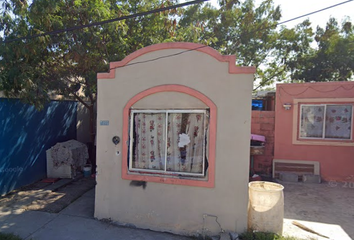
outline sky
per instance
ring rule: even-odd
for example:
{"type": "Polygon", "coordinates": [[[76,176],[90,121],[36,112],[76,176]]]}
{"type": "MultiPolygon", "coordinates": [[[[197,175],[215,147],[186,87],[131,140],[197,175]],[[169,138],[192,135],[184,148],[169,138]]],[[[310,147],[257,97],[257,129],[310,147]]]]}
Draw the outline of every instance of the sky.
{"type": "MultiPolygon", "coordinates": [[[[280,5],[282,12],[282,17],[280,21],[284,21],[290,19],[315,11],[346,1],[347,0],[273,0],[275,6],[280,5]]],[[[340,23],[347,15],[354,22],[354,1],[350,2],[309,16],[285,24],[288,28],[293,27],[308,18],[311,22],[314,29],[318,25],[325,28],[326,23],[330,17],[335,17],[340,23]]],[[[209,0],[213,5],[217,6],[217,0],[209,0]]],[[[256,0],[256,3],[260,3],[262,0],[256,0]]]]}

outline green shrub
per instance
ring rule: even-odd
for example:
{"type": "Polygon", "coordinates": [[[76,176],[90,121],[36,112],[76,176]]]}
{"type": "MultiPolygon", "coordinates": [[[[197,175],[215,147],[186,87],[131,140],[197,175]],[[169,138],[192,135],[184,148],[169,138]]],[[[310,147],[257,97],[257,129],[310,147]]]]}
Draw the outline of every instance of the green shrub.
{"type": "Polygon", "coordinates": [[[23,239],[13,234],[4,233],[0,233],[0,240],[21,240],[23,239]]]}
{"type": "Polygon", "coordinates": [[[300,240],[300,239],[293,237],[288,237],[280,236],[277,234],[272,233],[256,232],[246,232],[242,234],[241,234],[240,238],[243,240],[300,240]]]}

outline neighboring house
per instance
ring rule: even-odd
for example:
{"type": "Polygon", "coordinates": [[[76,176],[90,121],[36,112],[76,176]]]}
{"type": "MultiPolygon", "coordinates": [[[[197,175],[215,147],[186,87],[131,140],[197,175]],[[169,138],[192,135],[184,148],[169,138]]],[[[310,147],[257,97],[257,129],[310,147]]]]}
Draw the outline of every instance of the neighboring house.
{"type": "Polygon", "coordinates": [[[294,172],[311,173],[316,172],[320,174],[323,180],[328,181],[354,181],[354,160],[353,117],[354,93],[354,82],[316,82],[318,83],[290,84],[278,84],[276,94],[275,127],[275,139],[274,160],[279,160],[285,163],[291,163],[296,165],[288,165],[294,172]],[[309,164],[313,166],[312,170],[305,166],[309,164]]]}
{"type": "Polygon", "coordinates": [[[191,43],[164,43],[150,46],[136,51],[120,62],[110,63],[110,73],[98,73],[97,180],[95,206],[95,217],[101,219],[108,218],[121,223],[149,229],[192,235],[204,234],[213,235],[219,233],[221,229],[242,232],[247,229],[247,219],[251,107],[251,96],[255,67],[235,67],[235,56],[222,56],[216,50],[203,45],[191,43]]]}

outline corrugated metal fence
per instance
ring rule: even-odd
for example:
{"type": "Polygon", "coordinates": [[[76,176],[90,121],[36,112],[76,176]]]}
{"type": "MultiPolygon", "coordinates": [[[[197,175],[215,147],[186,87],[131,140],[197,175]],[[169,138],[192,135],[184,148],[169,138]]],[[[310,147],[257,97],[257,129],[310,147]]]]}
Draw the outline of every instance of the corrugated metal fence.
{"type": "Polygon", "coordinates": [[[22,103],[16,99],[10,99],[0,98],[0,196],[21,186],[29,184],[42,178],[46,177],[46,160],[45,151],[57,143],[72,139],[76,139],[76,120],[77,102],[69,101],[53,101],[47,104],[42,111],[38,111],[32,106],[22,103]]]}

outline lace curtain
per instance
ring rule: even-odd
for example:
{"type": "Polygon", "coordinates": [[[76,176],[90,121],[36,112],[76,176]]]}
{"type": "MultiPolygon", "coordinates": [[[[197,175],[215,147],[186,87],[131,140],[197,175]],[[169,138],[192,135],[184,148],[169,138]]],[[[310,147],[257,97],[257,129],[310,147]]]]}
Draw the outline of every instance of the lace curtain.
{"type": "Polygon", "coordinates": [[[315,138],[343,139],[351,139],[352,106],[350,105],[309,105],[303,105],[302,108],[301,116],[300,137],[315,138]]]}
{"type": "Polygon", "coordinates": [[[168,128],[167,151],[167,171],[178,172],[182,172],[201,173],[203,172],[204,128],[204,118],[203,114],[187,113],[170,113],[168,119],[168,128]]]}
{"type": "Polygon", "coordinates": [[[165,170],[165,145],[166,113],[137,113],[134,117],[134,134],[135,132],[134,141],[134,145],[133,168],[144,169],[161,170],[165,170]]]}
{"type": "Polygon", "coordinates": [[[301,126],[300,137],[318,138],[322,138],[323,133],[324,115],[325,106],[302,106],[301,122],[301,126]]]}
{"type": "Polygon", "coordinates": [[[326,115],[326,119],[325,138],[329,138],[350,139],[351,137],[351,125],[352,119],[351,121],[352,113],[352,107],[349,105],[328,105],[327,108],[326,115]]]}
{"type": "Polygon", "coordinates": [[[205,142],[205,130],[204,113],[167,113],[134,113],[134,131],[133,136],[134,140],[133,149],[133,157],[132,168],[172,172],[203,173],[203,169],[205,142]],[[167,118],[167,134],[166,131],[166,116],[167,118]]]}

